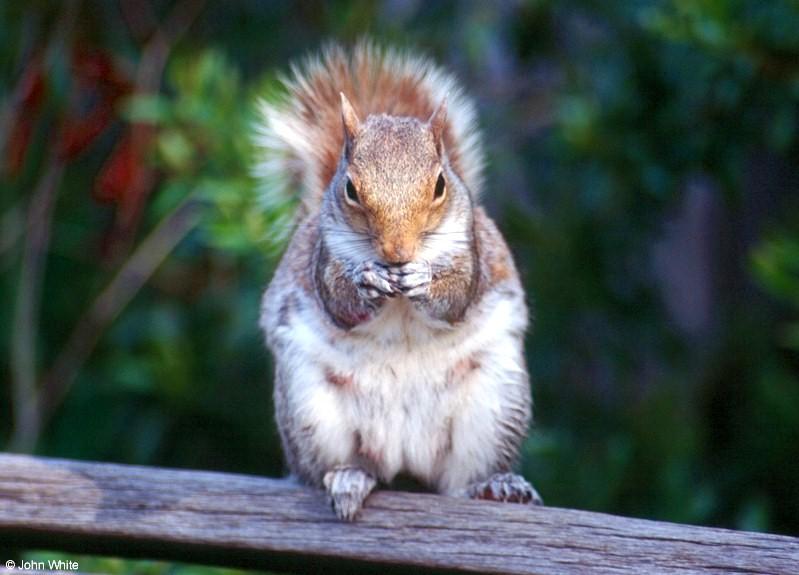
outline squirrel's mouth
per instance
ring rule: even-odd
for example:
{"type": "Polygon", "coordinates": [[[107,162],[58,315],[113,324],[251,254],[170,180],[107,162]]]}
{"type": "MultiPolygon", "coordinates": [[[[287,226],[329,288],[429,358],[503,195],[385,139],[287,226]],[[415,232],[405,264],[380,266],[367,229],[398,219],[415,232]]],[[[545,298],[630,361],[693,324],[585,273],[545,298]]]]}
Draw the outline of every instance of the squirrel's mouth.
{"type": "Polygon", "coordinates": [[[378,243],[378,253],[385,264],[389,266],[401,266],[413,261],[417,252],[415,243],[404,239],[398,240],[384,240],[378,243]]]}

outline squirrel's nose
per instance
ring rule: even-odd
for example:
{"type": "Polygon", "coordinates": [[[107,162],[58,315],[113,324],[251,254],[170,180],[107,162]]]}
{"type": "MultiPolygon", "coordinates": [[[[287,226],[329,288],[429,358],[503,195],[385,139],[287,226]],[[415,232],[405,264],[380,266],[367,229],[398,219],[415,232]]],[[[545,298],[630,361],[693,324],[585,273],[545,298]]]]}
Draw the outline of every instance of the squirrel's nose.
{"type": "Polygon", "coordinates": [[[387,264],[394,265],[403,265],[413,260],[415,250],[413,246],[407,243],[394,242],[388,241],[382,243],[381,250],[383,258],[387,264]]]}

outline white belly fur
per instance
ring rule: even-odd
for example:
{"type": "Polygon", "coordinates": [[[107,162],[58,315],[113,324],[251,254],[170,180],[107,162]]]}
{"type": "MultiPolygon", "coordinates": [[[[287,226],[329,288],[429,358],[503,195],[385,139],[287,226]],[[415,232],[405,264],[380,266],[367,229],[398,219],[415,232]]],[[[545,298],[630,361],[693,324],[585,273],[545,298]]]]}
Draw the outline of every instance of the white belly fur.
{"type": "Polygon", "coordinates": [[[402,471],[442,491],[455,491],[486,471],[496,458],[495,440],[503,395],[520,392],[507,387],[527,384],[523,365],[520,333],[527,323],[524,302],[487,295],[457,328],[436,328],[428,324],[405,299],[389,301],[377,317],[346,334],[332,331],[321,323],[317,314],[307,309],[292,319],[291,325],[277,329],[273,336],[282,343],[277,362],[284,364],[286,396],[299,420],[295,423],[313,429],[313,440],[326,467],[352,462],[359,453],[373,463],[382,481],[390,481],[402,471]],[[473,357],[479,357],[479,367],[459,372],[457,367],[473,357]],[[339,384],[331,384],[331,373],[339,384]]]}

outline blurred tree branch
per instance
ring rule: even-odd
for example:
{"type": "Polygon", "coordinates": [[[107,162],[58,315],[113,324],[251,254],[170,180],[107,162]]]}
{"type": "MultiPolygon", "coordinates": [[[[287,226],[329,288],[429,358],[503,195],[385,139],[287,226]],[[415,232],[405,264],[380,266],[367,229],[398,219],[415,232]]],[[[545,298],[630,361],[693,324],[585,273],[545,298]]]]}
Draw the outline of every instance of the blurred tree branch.
{"type": "MultiPolygon", "coordinates": [[[[205,0],[184,0],[174,6],[161,26],[157,27],[143,48],[137,69],[134,89],[133,93],[139,96],[158,92],[166,64],[173,47],[186,32],[200,13],[205,3],[205,0]]],[[[154,174],[151,169],[145,169],[140,173],[140,177],[132,184],[136,189],[134,193],[130,193],[126,196],[133,198],[132,204],[122,213],[110,242],[110,258],[112,262],[130,251],[143,208],[153,186],[154,174]]],[[[143,158],[152,141],[153,131],[149,124],[139,122],[132,124],[130,135],[131,139],[131,156],[135,158],[143,158]]],[[[135,27],[132,20],[132,12],[146,15],[145,21],[150,22],[155,18],[150,3],[146,2],[140,3],[135,11],[129,2],[122,2],[121,6],[123,15],[131,28],[131,33],[137,37],[143,32],[135,27]]]]}
{"type": "Polygon", "coordinates": [[[150,278],[159,266],[179,243],[200,221],[199,205],[194,201],[192,194],[163,219],[159,224],[142,242],[79,320],[52,366],[40,383],[37,403],[42,426],[46,422],[68,391],[82,366],[89,357],[102,336],[114,320],[150,278]]]}
{"type": "MultiPolygon", "coordinates": [[[[23,248],[20,276],[15,304],[11,345],[12,396],[14,425],[10,448],[19,451],[28,451],[34,446],[40,432],[36,395],[37,352],[36,347],[42,286],[47,254],[49,247],[53,212],[64,169],[64,161],[58,152],[57,146],[52,146],[42,175],[39,179],[27,209],[25,242],[23,248]]],[[[79,1],[73,0],[65,4],[48,48],[50,52],[63,49],[75,23],[79,1]]]]}
{"type": "MultiPolygon", "coordinates": [[[[10,444],[11,450],[26,452],[34,450],[45,421],[64,397],[82,366],[111,322],[140,289],[175,246],[199,222],[194,204],[187,199],[171,212],[122,265],[115,277],[78,321],[71,335],[50,369],[37,386],[36,345],[42,282],[48,249],[53,211],[66,160],[59,152],[58,145],[53,145],[48,161],[28,208],[25,242],[14,319],[14,332],[11,355],[14,423],[10,444]]],[[[162,25],[156,29],[143,48],[137,72],[135,93],[150,93],[158,91],[165,66],[174,45],[195,20],[204,4],[204,0],[184,0],[174,6],[162,25]]],[[[132,217],[123,222],[123,241],[117,253],[128,253],[143,205],[154,176],[148,168],[143,178],[135,183],[143,193],[137,195],[132,217]]],[[[64,39],[77,14],[78,2],[74,0],[66,5],[53,44],[65,45],[64,39]]],[[[136,123],[132,129],[133,146],[137,157],[143,157],[150,142],[151,126],[136,123]]]]}
{"type": "Polygon", "coordinates": [[[150,3],[139,0],[120,0],[119,5],[122,15],[134,39],[140,43],[144,42],[153,32],[157,26],[157,18],[150,3]]]}
{"type": "Polygon", "coordinates": [[[11,445],[13,451],[29,451],[34,446],[39,434],[40,424],[36,403],[36,343],[41,291],[47,252],[49,245],[52,217],[58,189],[63,175],[64,165],[54,149],[35,190],[28,209],[26,240],[23,249],[22,262],[14,315],[11,358],[14,413],[15,422],[11,445]]]}
{"type": "MultiPolygon", "coordinates": [[[[3,257],[6,252],[12,249],[23,234],[24,230],[24,226],[22,222],[25,218],[24,211],[23,202],[18,200],[3,212],[0,216],[0,257],[3,257]]],[[[0,266],[5,267],[2,263],[0,266]]]]}
{"type": "MultiPolygon", "coordinates": [[[[14,119],[23,103],[24,94],[26,87],[24,81],[19,81],[11,91],[6,100],[0,106],[0,158],[6,158],[6,148],[12,128],[14,119]]],[[[39,35],[38,20],[34,14],[28,14],[24,21],[23,27],[28,33],[24,35],[24,41],[18,51],[14,67],[23,77],[25,67],[33,57],[35,42],[39,35]]],[[[5,176],[4,172],[7,166],[0,164],[0,176],[5,176]]]]}

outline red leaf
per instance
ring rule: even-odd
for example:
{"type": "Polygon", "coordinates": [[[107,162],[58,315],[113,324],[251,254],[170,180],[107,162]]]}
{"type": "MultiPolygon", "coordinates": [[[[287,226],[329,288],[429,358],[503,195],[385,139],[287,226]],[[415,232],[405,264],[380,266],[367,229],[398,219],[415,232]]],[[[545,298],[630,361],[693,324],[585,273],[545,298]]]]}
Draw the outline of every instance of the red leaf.
{"type": "Polygon", "coordinates": [[[20,81],[20,102],[21,106],[25,111],[30,112],[36,110],[40,107],[43,100],[45,84],[40,60],[36,57],[26,69],[20,81]]]}
{"type": "Polygon", "coordinates": [[[145,154],[154,133],[151,127],[138,124],[132,127],[121,139],[99,173],[95,183],[94,198],[102,202],[116,202],[120,211],[118,215],[120,220],[129,221],[135,218],[149,192],[153,182],[152,171],[145,161],[145,154]]]}
{"type": "Polygon", "coordinates": [[[6,150],[5,165],[7,172],[11,175],[15,175],[23,166],[36,120],[43,101],[45,87],[40,58],[34,58],[26,68],[16,88],[16,94],[17,100],[15,113],[11,120],[12,125],[6,150]]]}
{"type": "Polygon", "coordinates": [[[94,193],[95,199],[102,202],[120,202],[124,197],[127,191],[133,184],[136,179],[136,174],[140,169],[138,159],[134,154],[133,145],[133,138],[129,132],[123,136],[102,168],[95,182],[94,193]]]}
{"type": "Polygon", "coordinates": [[[16,120],[11,131],[7,144],[5,161],[7,173],[11,175],[17,174],[24,164],[25,157],[27,152],[33,130],[34,120],[31,116],[21,115],[16,120]]]}
{"type": "Polygon", "coordinates": [[[67,117],[63,122],[58,151],[61,158],[72,159],[85,150],[110,125],[114,118],[114,106],[118,99],[131,90],[131,84],[118,70],[110,56],[104,52],[82,48],[74,50],[72,58],[72,72],[77,85],[79,109],[82,105],[89,108],[85,113],[67,117]]]}
{"type": "Polygon", "coordinates": [[[72,68],[74,76],[88,89],[96,89],[103,92],[105,99],[113,101],[132,90],[132,84],[116,65],[113,59],[107,52],[83,47],[74,49],[72,59],[72,68]]]}
{"type": "Polygon", "coordinates": [[[154,170],[145,162],[146,153],[152,141],[155,132],[152,126],[135,124],[120,140],[101,170],[95,182],[94,197],[99,201],[116,203],[116,216],[113,229],[108,237],[105,252],[107,257],[124,250],[132,239],[139,222],[140,217],[155,182],[154,170]]]}
{"type": "Polygon", "coordinates": [[[87,148],[111,123],[113,119],[113,107],[107,103],[99,103],[85,118],[66,118],[63,122],[58,145],[58,152],[60,157],[68,160],[74,158],[87,148]]]}

